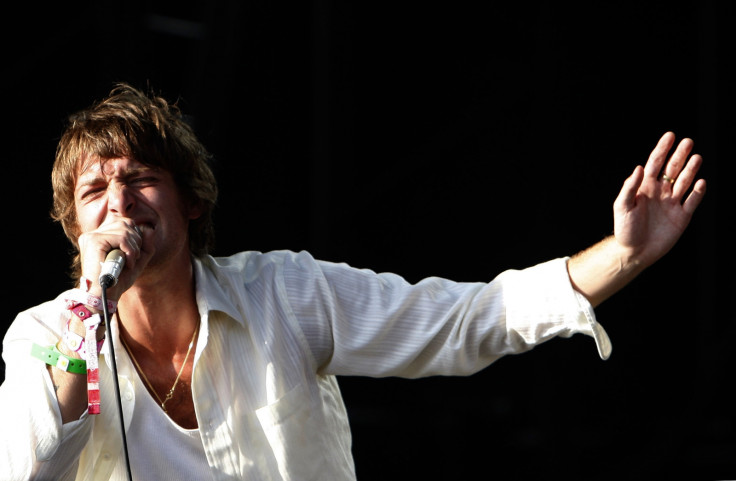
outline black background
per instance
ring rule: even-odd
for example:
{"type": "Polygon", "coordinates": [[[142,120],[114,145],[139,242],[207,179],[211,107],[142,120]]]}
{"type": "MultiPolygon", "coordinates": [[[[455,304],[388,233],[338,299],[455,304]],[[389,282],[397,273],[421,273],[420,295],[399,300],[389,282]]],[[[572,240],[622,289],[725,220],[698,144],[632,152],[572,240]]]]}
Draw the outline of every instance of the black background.
{"type": "Polygon", "coordinates": [[[667,130],[695,139],[696,151],[704,156],[708,193],[687,232],[672,252],[596,311],[614,342],[610,360],[599,360],[592,340],[583,336],[554,340],[520,356],[508,357],[473,377],[414,380],[341,378],[352,425],[358,478],[362,481],[412,479],[651,479],[678,475],[691,479],[736,478],[736,438],[733,409],[732,216],[726,181],[732,179],[733,93],[733,5],[727,1],[505,2],[242,2],[204,2],[80,2],[42,6],[28,2],[6,17],[3,34],[4,178],[6,284],[2,318],[6,327],[20,310],[46,300],[67,287],[68,245],[59,226],[50,221],[50,169],[64,117],[104,96],[116,80],[154,88],[191,115],[200,138],[215,155],[221,194],[216,219],[218,256],[241,250],[306,249],[319,258],[401,274],[413,282],[431,274],[468,281],[489,280],[501,271],[575,253],[612,232],[611,205],[624,180],[667,130]]]}

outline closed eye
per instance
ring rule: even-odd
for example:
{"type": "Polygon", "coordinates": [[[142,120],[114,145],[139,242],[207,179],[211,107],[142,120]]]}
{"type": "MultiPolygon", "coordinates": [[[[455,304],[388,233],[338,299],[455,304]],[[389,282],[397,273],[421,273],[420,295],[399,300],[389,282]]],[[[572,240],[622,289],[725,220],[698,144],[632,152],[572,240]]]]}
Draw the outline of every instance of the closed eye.
{"type": "Polygon", "coordinates": [[[80,190],[79,199],[87,199],[93,197],[97,195],[105,190],[105,186],[99,185],[95,186],[94,185],[85,187],[80,190]]]}
{"type": "Polygon", "coordinates": [[[127,184],[139,187],[144,187],[156,184],[159,182],[159,178],[155,176],[142,176],[129,179],[127,184]]]}

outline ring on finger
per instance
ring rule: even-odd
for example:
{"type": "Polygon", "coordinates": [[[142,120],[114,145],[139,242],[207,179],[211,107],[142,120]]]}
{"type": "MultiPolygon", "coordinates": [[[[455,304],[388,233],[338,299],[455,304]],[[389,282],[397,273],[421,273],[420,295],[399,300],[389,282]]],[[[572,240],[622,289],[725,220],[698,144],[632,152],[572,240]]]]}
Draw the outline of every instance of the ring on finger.
{"type": "Polygon", "coordinates": [[[661,179],[662,177],[662,180],[671,183],[669,184],[673,184],[675,182],[675,178],[672,178],[663,173],[661,179]]]}

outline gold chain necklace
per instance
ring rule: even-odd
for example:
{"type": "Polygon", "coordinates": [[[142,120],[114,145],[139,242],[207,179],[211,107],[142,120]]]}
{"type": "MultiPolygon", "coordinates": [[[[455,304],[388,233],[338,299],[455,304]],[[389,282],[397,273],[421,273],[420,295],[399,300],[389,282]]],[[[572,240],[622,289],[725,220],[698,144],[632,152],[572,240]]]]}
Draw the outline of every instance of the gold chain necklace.
{"type": "Polygon", "coordinates": [[[165,405],[168,401],[172,399],[174,391],[186,364],[195,340],[199,326],[199,322],[196,327],[189,345],[186,355],[179,372],[171,388],[163,401],[161,399],[143,371],[128,345],[125,341],[122,335],[120,335],[120,339],[130,356],[142,377],[159,402],[164,412],[167,413],[165,405]]]}

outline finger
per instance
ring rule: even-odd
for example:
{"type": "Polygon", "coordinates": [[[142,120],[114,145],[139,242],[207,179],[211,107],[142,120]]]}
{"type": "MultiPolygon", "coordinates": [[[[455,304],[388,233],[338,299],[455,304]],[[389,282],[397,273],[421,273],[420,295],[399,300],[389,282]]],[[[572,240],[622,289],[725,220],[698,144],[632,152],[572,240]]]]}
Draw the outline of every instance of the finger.
{"type": "Polygon", "coordinates": [[[693,155],[679,174],[673,187],[672,196],[680,200],[690,188],[702,164],[703,160],[700,155],[693,155]]]}
{"type": "Polygon", "coordinates": [[[632,173],[625,181],[619,194],[614,203],[614,208],[618,211],[624,213],[632,210],[636,205],[636,195],[643,180],[644,176],[644,170],[641,166],[637,166],[632,173]]]}
{"type": "Polygon", "coordinates": [[[126,261],[130,263],[130,267],[135,266],[135,261],[140,255],[142,241],[142,237],[139,229],[132,220],[126,220],[122,222],[123,226],[122,236],[120,240],[120,244],[118,247],[126,254],[126,261]]]}
{"type": "Polygon", "coordinates": [[[693,146],[693,141],[688,138],[684,138],[680,143],[664,167],[663,173],[671,179],[677,179],[685,164],[693,146]]]}
{"type": "Polygon", "coordinates": [[[673,144],[674,144],[675,136],[673,132],[666,132],[660,139],[650,155],[645,167],[645,175],[652,178],[656,179],[659,175],[666,161],[669,152],[673,144]]]}
{"type": "Polygon", "coordinates": [[[696,183],[692,191],[688,196],[683,204],[683,211],[690,216],[692,216],[696,209],[700,204],[705,194],[706,190],[706,181],[703,179],[699,179],[696,183]]]}

